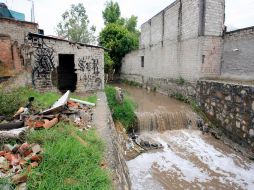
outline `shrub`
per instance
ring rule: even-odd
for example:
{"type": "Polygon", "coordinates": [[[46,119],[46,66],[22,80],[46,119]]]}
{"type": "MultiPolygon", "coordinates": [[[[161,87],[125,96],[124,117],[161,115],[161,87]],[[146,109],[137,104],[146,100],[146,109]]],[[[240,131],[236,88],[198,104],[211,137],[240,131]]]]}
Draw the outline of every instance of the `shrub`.
{"type": "Polygon", "coordinates": [[[186,83],[185,79],[184,79],[181,77],[175,80],[176,84],[180,85],[184,85],[186,83]]]}
{"type": "Polygon", "coordinates": [[[127,131],[131,131],[131,130],[134,126],[136,122],[136,116],[134,111],[135,109],[135,103],[127,97],[125,96],[124,100],[122,104],[117,101],[116,98],[116,90],[111,86],[107,86],[105,89],[109,106],[112,113],[112,114],[114,121],[119,121],[123,124],[127,131]]]}

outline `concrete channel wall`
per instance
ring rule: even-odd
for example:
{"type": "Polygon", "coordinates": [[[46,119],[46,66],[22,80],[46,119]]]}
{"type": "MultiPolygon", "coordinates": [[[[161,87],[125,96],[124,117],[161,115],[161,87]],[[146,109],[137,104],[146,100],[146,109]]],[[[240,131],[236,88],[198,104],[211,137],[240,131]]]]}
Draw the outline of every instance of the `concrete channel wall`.
{"type": "Polygon", "coordinates": [[[123,147],[125,146],[125,142],[123,136],[119,133],[117,131],[114,124],[109,107],[108,108],[107,100],[106,96],[104,92],[98,92],[97,95],[98,101],[95,109],[94,118],[94,124],[98,133],[104,142],[106,146],[104,158],[111,173],[112,180],[115,190],[131,190],[131,184],[129,176],[129,172],[124,156],[124,151],[123,147]]]}

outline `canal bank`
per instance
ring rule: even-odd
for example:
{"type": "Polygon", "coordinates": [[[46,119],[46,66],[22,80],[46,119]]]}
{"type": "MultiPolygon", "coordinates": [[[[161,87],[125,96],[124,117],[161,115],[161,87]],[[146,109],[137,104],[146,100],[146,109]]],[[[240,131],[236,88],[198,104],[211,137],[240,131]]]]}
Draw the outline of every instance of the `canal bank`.
{"type": "MultiPolygon", "coordinates": [[[[197,115],[191,111],[191,108],[187,105],[165,96],[153,92],[149,92],[143,89],[131,87],[124,85],[116,85],[127,91],[129,96],[133,98],[138,105],[137,111],[137,115],[145,113],[153,117],[142,118],[147,122],[142,123],[142,130],[140,130],[139,139],[146,140],[152,140],[162,145],[164,149],[150,151],[146,152],[127,162],[130,174],[132,189],[153,189],[157,190],[164,189],[184,189],[188,188],[195,189],[254,189],[254,182],[253,178],[254,168],[253,162],[249,160],[219,140],[208,134],[203,135],[201,131],[197,130],[192,121],[197,115]],[[166,125],[172,122],[172,126],[178,124],[178,128],[162,128],[157,126],[166,125]],[[179,112],[184,113],[188,117],[180,117],[179,112]],[[183,118],[187,118],[185,122],[181,121],[183,118]],[[166,113],[166,117],[160,116],[166,113]]],[[[139,121],[139,130],[141,125],[139,121]]]]}

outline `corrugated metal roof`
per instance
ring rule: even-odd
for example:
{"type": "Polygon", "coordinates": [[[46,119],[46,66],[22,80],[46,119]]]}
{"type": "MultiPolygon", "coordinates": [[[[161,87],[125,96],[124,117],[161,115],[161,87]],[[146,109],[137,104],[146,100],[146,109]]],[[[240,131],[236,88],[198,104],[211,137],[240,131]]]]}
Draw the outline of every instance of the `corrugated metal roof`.
{"type": "Polygon", "coordinates": [[[9,10],[11,14],[14,18],[15,19],[21,21],[25,21],[25,14],[11,10],[9,10]]]}
{"type": "Polygon", "coordinates": [[[0,3],[0,17],[14,18],[10,12],[8,8],[4,3],[0,3]]]}

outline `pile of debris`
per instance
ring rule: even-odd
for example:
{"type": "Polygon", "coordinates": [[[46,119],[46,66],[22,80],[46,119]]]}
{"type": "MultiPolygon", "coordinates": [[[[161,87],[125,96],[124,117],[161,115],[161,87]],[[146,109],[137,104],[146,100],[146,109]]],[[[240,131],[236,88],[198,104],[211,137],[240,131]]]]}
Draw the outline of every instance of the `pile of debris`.
{"type": "Polygon", "coordinates": [[[80,128],[81,131],[91,128],[92,118],[92,111],[91,107],[95,106],[95,104],[89,102],[71,98],[69,98],[70,92],[71,91],[67,91],[57,102],[55,102],[51,108],[35,114],[30,114],[29,110],[31,106],[34,99],[33,97],[29,97],[29,103],[24,107],[19,108],[19,109],[13,117],[13,120],[9,122],[5,121],[3,116],[0,117],[0,138],[3,143],[3,140],[13,139],[24,140],[24,136],[26,131],[30,129],[48,129],[52,127],[57,124],[60,120],[64,121],[68,121],[73,123],[80,128]]]}
{"type": "Polygon", "coordinates": [[[1,151],[0,152],[0,178],[3,178],[10,177],[13,184],[18,185],[24,183],[26,182],[28,175],[28,174],[31,170],[31,168],[37,167],[42,160],[42,156],[40,154],[42,151],[41,146],[37,144],[32,144],[24,143],[21,145],[16,144],[13,146],[9,144],[4,144],[1,151]]]}
{"type": "Polygon", "coordinates": [[[6,177],[11,178],[13,184],[19,184],[23,187],[27,179],[27,174],[33,167],[37,167],[42,160],[42,156],[39,154],[43,152],[42,151],[40,145],[36,144],[30,144],[26,143],[20,144],[16,144],[13,146],[9,144],[4,144],[10,140],[14,140],[17,142],[24,142],[27,131],[32,131],[44,129],[49,129],[56,125],[60,121],[72,123],[82,131],[87,130],[92,127],[92,114],[93,116],[92,108],[96,104],[76,99],[70,98],[69,99],[70,91],[67,91],[58,101],[54,103],[52,107],[46,110],[33,114],[31,114],[30,108],[34,99],[33,97],[29,98],[29,103],[23,108],[22,106],[13,117],[12,121],[6,121],[4,117],[0,117],[0,145],[2,145],[0,148],[0,179],[6,177]]]}

